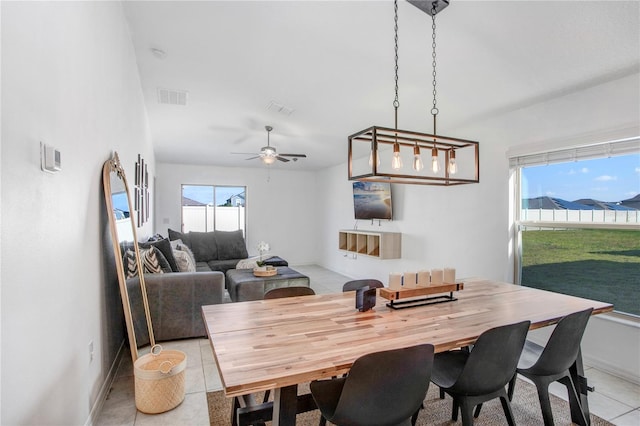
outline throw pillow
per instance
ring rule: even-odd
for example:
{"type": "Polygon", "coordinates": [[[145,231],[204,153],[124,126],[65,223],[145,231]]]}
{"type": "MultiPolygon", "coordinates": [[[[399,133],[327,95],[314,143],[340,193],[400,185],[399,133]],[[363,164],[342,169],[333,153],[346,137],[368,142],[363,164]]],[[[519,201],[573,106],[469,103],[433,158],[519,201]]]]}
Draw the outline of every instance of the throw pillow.
{"type": "Polygon", "coordinates": [[[178,239],[178,240],[171,241],[171,245],[174,251],[174,255],[176,250],[182,251],[187,253],[189,256],[191,260],[191,261],[195,266],[196,262],[195,257],[192,251],[188,246],[184,244],[182,240],[178,239]]]}
{"type": "Polygon", "coordinates": [[[222,260],[243,259],[248,257],[248,255],[242,229],[235,231],[215,231],[214,234],[218,249],[218,259],[222,260]]]}
{"type": "Polygon", "coordinates": [[[240,260],[236,265],[235,269],[253,269],[257,267],[257,263],[260,259],[260,256],[255,256],[249,258],[240,260]]]}
{"type": "Polygon", "coordinates": [[[180,272],[174,256],[170,241],[167,239],[160,239],[162,240],[150,241],[143,243],[139,243],[139,248],[148,248],[153,246],[159,250],[168,263],[169,269],[167,270],[163,267],[163,272],[180,272]]]}
{"type": "MultiPolygon", "coordinates": [[[[154,246],[147,249],[139,249],[143,269],[143,273],[163,273],[160,263],[158,259],[161,254],[154,246]]],[[[132,250],[126,250],[124,257],[124,265],[125,273],[127,278],[132,278],[138,275],[138,270],[135,258],[135,252],[132,250]]]]}
{"type": "Polygon", "coordinates": [[[216,241],[215,232],[195,232],[191,231],[187,234],[190,243],[186,244],[191,248],[197,262],[207,262],[211,260],[219,260],[218,247],[216,241]]]}
{"type": "Polygon", "coordinates": [[[196,272],[196,268],[194,260],[191,257],[186,251],[175,249],[174,252],[175,258],[180,272],[196,272]]]}
{"type": "Polygon", "coordinates": [[[189,235],[181,232],[175,231],[169,228],[168,230],[168,234],[169,240],[173,241],[174,240],[182,240],[187,246],[191,246],[191,242],[189,239],[189,235]]]}

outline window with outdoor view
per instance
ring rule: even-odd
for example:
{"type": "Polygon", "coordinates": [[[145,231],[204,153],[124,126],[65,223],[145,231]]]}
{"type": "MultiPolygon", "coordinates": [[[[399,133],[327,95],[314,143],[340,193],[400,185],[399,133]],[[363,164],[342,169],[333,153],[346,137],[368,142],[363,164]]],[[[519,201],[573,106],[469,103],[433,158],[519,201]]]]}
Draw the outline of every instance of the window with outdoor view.
{"type": "Polygon", "coordinates": [[[520,242],[518,263],[519,281],[522,285],[612,303],[616,311],[640,317],[640,151],[637,139],[628,141],[512,158],[511,165],[515,167],[519,205],[516,211],[516,227],[520,242]]]}
{"type": "Polygon", "coordinates": [[[182,233],[191,231],[204,232],[216,230],[225,231],[246,230],[246,187],[241,186],[193,185],[182,185],[182,200],[181,204],[182,222],[182,233]]]}

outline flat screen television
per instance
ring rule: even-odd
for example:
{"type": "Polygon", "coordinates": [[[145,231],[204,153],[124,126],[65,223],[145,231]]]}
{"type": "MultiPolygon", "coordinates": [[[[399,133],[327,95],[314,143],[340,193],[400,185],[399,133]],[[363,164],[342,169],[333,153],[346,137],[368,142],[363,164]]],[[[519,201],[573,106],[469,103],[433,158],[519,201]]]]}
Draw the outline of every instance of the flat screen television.
{"type": "Polygon", "coordinates": [[[353,181],[353,194],[355,217],[357,219],[383,219],[392,220],[392,211],[391,188],[390,183],[374,182],[369,182],[353,181]]]}

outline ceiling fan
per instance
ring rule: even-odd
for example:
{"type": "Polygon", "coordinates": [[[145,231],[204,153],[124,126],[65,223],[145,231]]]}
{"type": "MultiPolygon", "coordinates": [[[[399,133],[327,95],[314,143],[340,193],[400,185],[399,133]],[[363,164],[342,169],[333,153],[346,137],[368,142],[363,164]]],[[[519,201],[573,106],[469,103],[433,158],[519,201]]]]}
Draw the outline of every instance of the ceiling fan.
{"type": "Polygon", "coordinates": [[[231,154],[254,155],[245,160],[251,160],[255,159],[260,158],[264,164],[273,164],[276,159],[283,162],[288,162],[291,160],[285,157],[293,157],[291,158],[294,162],[301,158],[306,158],[306,154],[278,154],[275,147],[270,146],[270,133],[274,128],[268,125],[265,128],[267,132],[267,139],[268,141],[267,146],[263,146],[258,154],[250,153],[239,153],[235,152],[231,154]]]}

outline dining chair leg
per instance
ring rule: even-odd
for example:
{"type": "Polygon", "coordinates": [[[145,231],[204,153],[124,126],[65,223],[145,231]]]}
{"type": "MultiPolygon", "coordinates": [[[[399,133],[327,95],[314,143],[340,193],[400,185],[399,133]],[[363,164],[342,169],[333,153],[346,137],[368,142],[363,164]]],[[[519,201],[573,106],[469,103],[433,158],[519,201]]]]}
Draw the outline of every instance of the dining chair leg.
{"type": "Polygon", "coordinates": [[[444,399],[445,397],[445,393],[443,389],[441,388],[440,387],[439,394],[440,399],[444,399]]]}
{"type": "Polygon", "coordinates": [[[479,404],[475,407],[474,418],[477,418],[479,416],[482,406],[482,404],[479,404]]]}
{"type": "Polygon", "coordinates": [[[324,418],[325,417],[321,415],[320,417],[319,426],[326,426],[326,421],[328,421],[324,418]]]}
{"type": "Polygon", "coordinates": [[[534,378],[534,383],[536,386],[540,405],[545,426],[553,426],[554,424],[553,415],[549,398],[548,388],[549,382],[545,380],[541,380],[534,378]]]}
{"type": "Polygon", "coordinates": [[[233,426],[238,426],[237,421],[237,417],[236,415],[237,411],[240,407],[240,405],[238,397],[234,397],[233,400],[232,408],[231,413],[231,420],[230,424],[233,426]]]}
{"type": "Polygon", "coordinates": [[[417,419],[419,415],[420,410],[423,409],[424,409],[424,402],[420,407],[413,415],[411,418],[411,425],[414,426],[416,425],[417,419]]]}
{"type": "Polygon", "coordinates": [[[452,409],[452,413],[451,418],[453,421],[457,421],[458,417],[459,404],[456,398],[453,398],[452,409]]]}
{"type": "Polygon", "coordinates": [[[574,410],[580,419],[584,424],[588,425],[589,423],[586,418],[581,402],[580,396],[578,394],[578,390],[570,375],[565,377],[558,380],[560,383],[564,384],[567,388],[570,405],[573,405],[579,408],[574,410]]]}
{"type": "Polygon", "coordinates": [[[462,418],[462,426],[473,426],[473,407],[471,403],[464,397],[460,403],[460,407],[462,418]]]}
{"type": "Polygon", "coordinates": [[[509,426],[515,426],[515,423],[510,403],[506,394],[505,394],[499,398],[502,404],[504,413],[507,420],[509,426]]]}
{"type": "Polygon", "coordinates": [[[517,372],[510,381],[508,385],[508,392],[507,390],[509,401],[512,401],[517,377],[517,372]]]}

